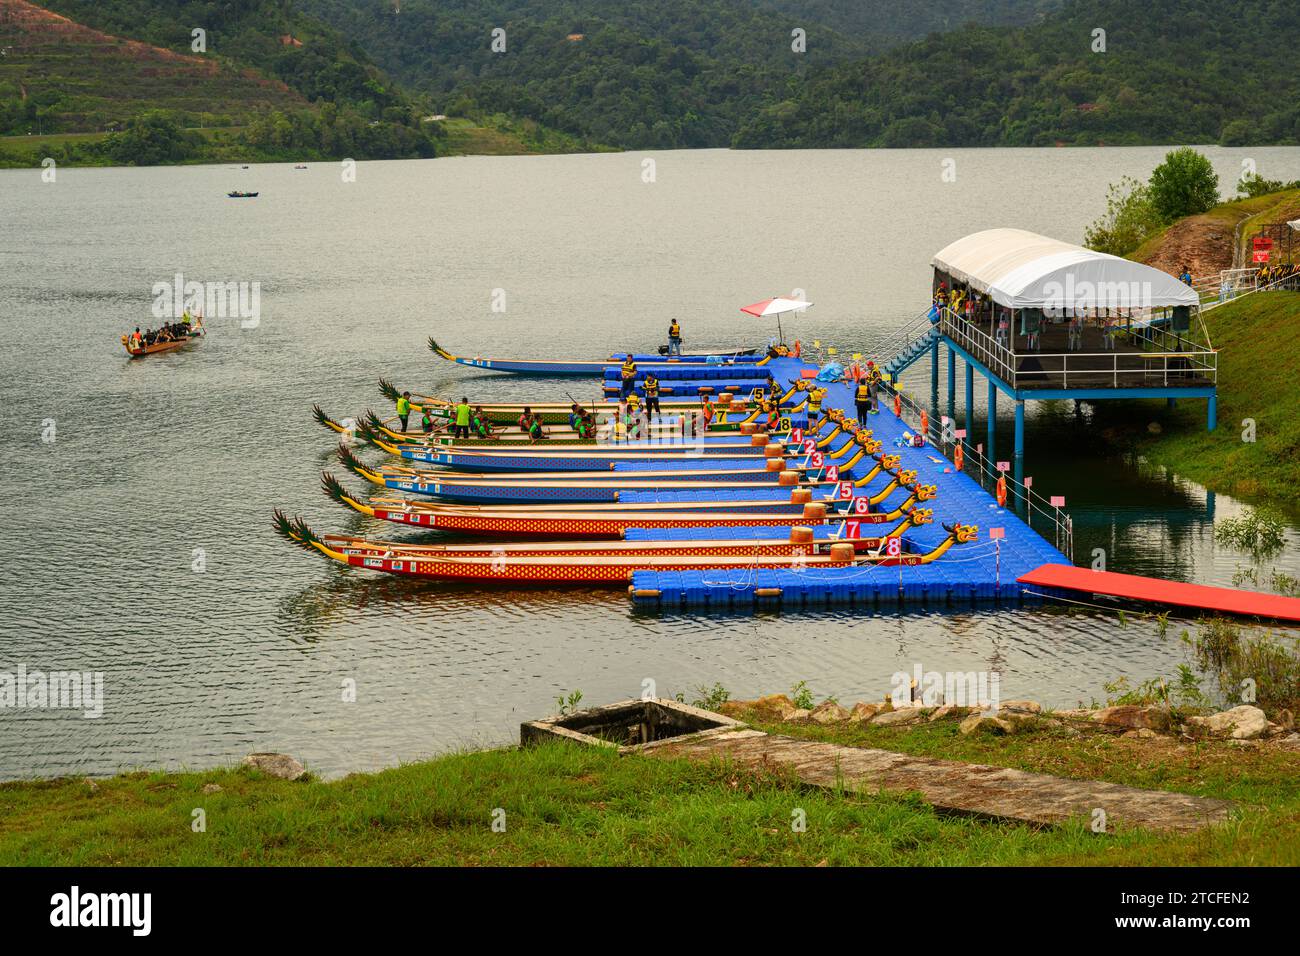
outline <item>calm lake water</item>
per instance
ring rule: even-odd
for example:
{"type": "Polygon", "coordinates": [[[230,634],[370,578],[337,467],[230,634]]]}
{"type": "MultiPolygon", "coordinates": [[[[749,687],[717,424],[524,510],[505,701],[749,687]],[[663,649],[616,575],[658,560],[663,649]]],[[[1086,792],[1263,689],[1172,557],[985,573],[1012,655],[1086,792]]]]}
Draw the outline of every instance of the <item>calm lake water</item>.
{"type": "MultiPolygon", "coordinates": [[[[578,688],[592,704],[639,694],[646,678],[665,696],[719,681],[739,697],[785,690],[798,680],[841,701],[881,698],[894,670],[1000,670],[1003,695],[1066,705],[1102,695],[1104,680],[1173,673],[1183,653],[1148,624],[1061,610],[721,617],[636,615],[619,591],[485,591],[403,581],[328,565],[288,546],[269,530],[274,506],[304,515],[315,528],[401,538],[402,529],[344,513],[316,490],[334,443],[309,417],[314,401],[339,417],[384,407],[375,385],[381,375],[412,389],[487,401],[595,396],[594,383],[489,377],[438,360],[424,346],[430,334],[462,354],[582,357],[659,345],[671,316],[681,319],[690,349],[762,343],[774,328],[737,312],[743,303],[801,288],[817,306],[786,331],[827,342],[861,342],[909,320],[926,304],[930,255],[956,237],[995,225],[1015,225],[1076,242],[1105,204],[1107,185],[1126,174],[1146,178],[1163,149],[696,152],[361,163],[348,183],[337,165],[61,170],[52,184],[35,171],[0,171],[0,414],[3,418],[5,530],[0,577],[0,671],[72,669],[105,672],[105,715],[95,720],[51,710],[0,710],[0,778],[107,773],[134,767],[203,767],[233,762],[252,750],[287,750],[328,776],[516,738],[518,722],[553,711],[555,697],[578,688]],[[179,273],[191,280],[260,282],[261,324],[210,319],[208,339],[183,353],[129,363],[117,338],[151,321],[152,286],[179,273]],[[229,189],[260,190],[258,200],[227,200],[229,189]],[[356,680],[357,702],[342,702],[344,680],[356,680]],[[941,181],[944,159],[955,159],[956,182],[941,181]],[[654,159],[655,181],[643,182],[643,158],[654,159]],[[506,312],[492,311],[494,290],[504,290],[506,312]]],[[[1242,508],[1174,477],[1109,459],[1104,446],[1060,406],[1032,406],[1026,468],[1042,492],[1065,494],[1076,523],[1076,558],[1105,547],[1110,568],[1227,585],[1245,558],[1214,546],[1211,523],[1242,508]]],[[[1300,149],[1210,150],[1225,184],[1252,158],[1266,178],[1300,179],[1300,149]]],[[[1300,574],[1294,548],[1266,566],[1300,574]]]]}

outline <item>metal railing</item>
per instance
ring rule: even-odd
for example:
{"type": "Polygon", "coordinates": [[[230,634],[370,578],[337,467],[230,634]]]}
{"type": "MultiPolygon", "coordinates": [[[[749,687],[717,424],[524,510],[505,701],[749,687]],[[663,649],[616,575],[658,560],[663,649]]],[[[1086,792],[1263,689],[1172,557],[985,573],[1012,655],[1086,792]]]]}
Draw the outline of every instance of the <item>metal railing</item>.
{"type": "Polygon", "coordinates": [[[950,461],[954,461],[956,446],[961,445],[963,452],[963,473],[978,480],[985,492],[995,485],[1000,477],[1006,479],[1008,502],[1013,504],[1020,517],[1034,530],[1053,541],[1055,547],[1073,562],[1074,543],[1072,517],[1060,506],[1053,505],[1050,499],[1037,492],[1032,486],[1016,480],[1011,473],[997,470],[996,463],[989,460],[980,444],[970,442],[969,437],[957,439],[955,422],[943,416],[931,413],[905,393],[896,390],[892,393],[899,398],[903,414],[899,417],[916,431],[920,433],[921,412],[926,411],[928,425],[925,435],[927,446],[938,450],[950,461]]]}
{"type": "Polygon", "coordinates": [[[1069,389],[1072,379],[1081,388],[1080,379],[1088,379],[1088,385],[1095,387],[1100,379],[1116,389],[1122,386],[1143,387],[1176,385],[1191,379],[1217,380],[1217,353],[1171,332],[1159,333],[1174,338],[1180,349],[1170,350],[1140,326],[1115,327],[1112,333],[1115,338],[1126,337],[1150,349],[1133,352],[1109,351],[1099,352],[1015,352],[948,308],[940,316],[940,332],[962,345],[973,356],[1015,389],[1040,387],[1051,384],[1069,389]],[[1022,369],[1020,364],[1030,357],[1037,360],[1038,368],[1022,369]],[[1044,359],[1060,363],[1060,368],[1044,368],[1041,363],[1044,359]]]}

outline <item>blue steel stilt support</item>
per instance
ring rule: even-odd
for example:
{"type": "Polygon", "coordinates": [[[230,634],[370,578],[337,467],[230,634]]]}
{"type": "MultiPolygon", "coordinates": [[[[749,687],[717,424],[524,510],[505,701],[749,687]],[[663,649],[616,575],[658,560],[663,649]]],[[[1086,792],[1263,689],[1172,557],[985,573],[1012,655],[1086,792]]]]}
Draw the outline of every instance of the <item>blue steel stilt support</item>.
{"type": "Polygon", "coordinates": [[[988,393],[987,398],[988,413],[987,436],[985,451],[986,460],[990,462],[996,462],[996,451],[995,447],[996,433],[996,415],[997,389],[991,377],[987,384],[988,393]]]}
{"type": "Polygon", "coordinates": [[[965,422],[966,440],[969,442],[973,441],[974,434],[973,429],[973,405],[974,383],[974,367],[970,362],[966,362],[965,367],[965,422]]]}
{"type": "Polygon", "coordinates": [[[936,336],[930,346],[931,358],[931,401],[930,405],[931,409],[937,410],[938,406],[939,384],[939,338],[936,336]]]}
{"type": "Polygon", "coordinates": [[[947,368],[947,413],[950,421],[955,419],[956,365],[956,354],[954,348],[948,347],[947,352],[948,363],[947,368]]]}
{"type": "Polygon", "coordinates": [[[1211,431],[1215,430],[1217,423],[1217,395],[1212,395],[1208,398],[1207,413],[1207,430],[1211,431]]]}
{"type": "Polygon", "coordinates": [[[1016,485],[1016,503],[1017,511],[1022,511],[1024,504],[1024,499],[1022,485],[1024,478],[1024,400],[1016,400],[1015,405],[1014,460],[1013,468],[1016,485]]]}

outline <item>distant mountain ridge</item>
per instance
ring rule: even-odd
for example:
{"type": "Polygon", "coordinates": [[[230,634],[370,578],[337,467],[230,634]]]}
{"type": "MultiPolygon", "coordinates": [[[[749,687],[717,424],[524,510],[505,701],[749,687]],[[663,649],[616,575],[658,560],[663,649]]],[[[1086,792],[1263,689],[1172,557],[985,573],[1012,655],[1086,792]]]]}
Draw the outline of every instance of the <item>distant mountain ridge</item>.
{"type": "Polygon", "coordinates": [[[768,105],[782,100],[820,70],[873,55],[962,18],[994,23],[1027,23],[1063,0],[941,0],[913,5],[891,0],[445,0],[401,0],[399,14],[393,0],[302,0],[302,8],[335,26],[362,46],[381,66],[409,88],[432,96],[446,113],[501,112],[529,118],[589,140],[627,148],[717,147],[729,145],[740,126],[768,105]],[[506,31],[506,53],[494,53],[488,46],[495,27],[506,31]],[[804,32],[805,52],[793,52],[795,28],[804,32]]]}
{"type": "Polygon", "coordinates": [[[1226,145],[1300,143],[1300,74],[1294,64],[1300,46],[1300,9],[1294,0],[1256,0],[1234,3],[1217,0],[1073,0],[1059,11],[1021,29],[974,27],[910,44],[880,56],[822,71],[787,97],[762,109],[741,127],[732,145],[753,148],[905,146],[1005,146],[1218,143],[1226,145]]]}

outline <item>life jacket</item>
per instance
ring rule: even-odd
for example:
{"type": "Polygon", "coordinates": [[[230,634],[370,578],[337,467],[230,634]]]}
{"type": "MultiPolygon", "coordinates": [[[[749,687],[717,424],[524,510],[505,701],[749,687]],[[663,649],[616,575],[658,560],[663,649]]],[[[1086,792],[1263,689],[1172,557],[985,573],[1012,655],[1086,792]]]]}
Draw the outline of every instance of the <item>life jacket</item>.
{"type": "Polygon", "coordinates": [[[633,361],[630,358],[622,364],[621,375],[623,380],[630,380],[635,378],[637,369],[633,361]]]}
{"type": "Polygon", "coordinates": [[[680,337],[680,328],[677,322],[674,320],[670,326],[669,335],[672,337],[680,337]]]}
{"type": "Polygon", "coordinates": [[[405,397],[398,398],[397,407],[398,416],[403,416],[408,415],[411,409],[411,402],[405,397]]]}
{"type": "Polygon", "coordinates": [[[463,403],[456,406],[456,422],[457,426],[466,426],[470,425],[472,410],[468,404],[463,403]]]}
{"type": "Polygon", "coordinates": [[[860,378],[856,391],[856,402],[865,404],[869,398],[869,390],[867,382],[860,378]]]}
{"type": "Polygon", "coordinates": [[[643,389],[647,398],[651,398],[658,397],[659,389],[659,382],[652,374],[648,374],[643,383],[643,389]]]}

